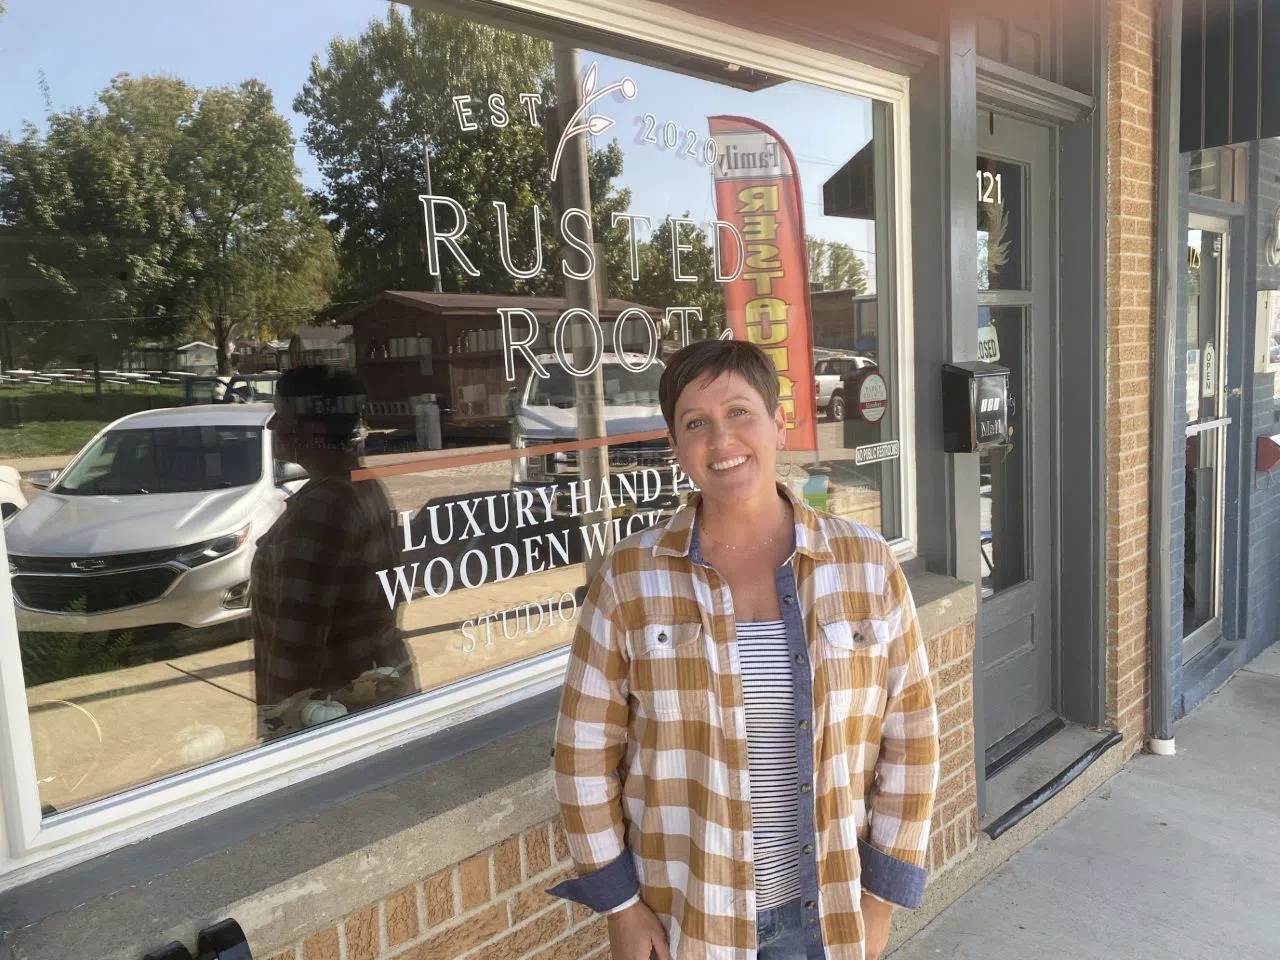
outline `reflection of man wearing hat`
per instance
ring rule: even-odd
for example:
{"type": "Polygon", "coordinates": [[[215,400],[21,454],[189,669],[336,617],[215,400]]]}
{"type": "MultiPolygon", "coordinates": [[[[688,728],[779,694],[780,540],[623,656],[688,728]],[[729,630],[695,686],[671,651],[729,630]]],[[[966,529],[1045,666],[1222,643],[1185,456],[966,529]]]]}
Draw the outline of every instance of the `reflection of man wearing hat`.
{"type": "Polygon", "coordinates": [[[376,574],[397,565],[398,547],[391,503],[377,481],[351,481],[361,448],[364,389],[356,377],[324,366],[307,366],[288,370],[276,385],[275,413],[267,425],[273,433],[275,458],[303,466],[311,479],[287,504],[284,515],[259,539],[251,576],[257,702],[264,716],[264,736],[298,728],[306,700],[331,698],[354,710],[416,690],[410,655],[376,574]]]}

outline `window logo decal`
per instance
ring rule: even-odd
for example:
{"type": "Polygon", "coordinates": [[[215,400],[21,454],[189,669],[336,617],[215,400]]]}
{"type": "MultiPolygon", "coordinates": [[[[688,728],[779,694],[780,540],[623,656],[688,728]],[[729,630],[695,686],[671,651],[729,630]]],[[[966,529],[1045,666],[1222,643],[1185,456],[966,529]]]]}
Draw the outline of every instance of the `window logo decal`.
{"type": "Polygon", "coordinates": [[[587,115],[588,108],[611,93],[619,93],[627,100],[634,100],[637,94],[637,85],[629,75],[596,91],[595,86],[599,65],[594,61],[583,75],[581,86],[581,103],[565,125],[552,163],[550,175],[552,182],[556,181],[564,149],[572,138],[581,134],[599,135],[613,127],[615,120],[602,114],[587,115]]]}

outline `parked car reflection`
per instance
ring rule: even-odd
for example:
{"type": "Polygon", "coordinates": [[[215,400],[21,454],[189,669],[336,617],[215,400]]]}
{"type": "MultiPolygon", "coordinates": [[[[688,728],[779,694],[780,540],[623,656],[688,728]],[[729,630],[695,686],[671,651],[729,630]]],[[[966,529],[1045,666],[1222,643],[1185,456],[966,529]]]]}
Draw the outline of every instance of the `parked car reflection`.
{"type": "Polygon", "coordinates": [[[130,631],[142,642],[142,628],[164,646],[191,633],[191,628],[234,627],[243,630],[248,612],[249,573],[256,539],[282,514],[287,498],[305,482],[305,471],[275,463],[270,432],[264,428],[273,410],[264,404],[153,410],[119,419],[91,441],[34,501],[15,516],[6,531],[19,630],[24,633],[130,631]]]}

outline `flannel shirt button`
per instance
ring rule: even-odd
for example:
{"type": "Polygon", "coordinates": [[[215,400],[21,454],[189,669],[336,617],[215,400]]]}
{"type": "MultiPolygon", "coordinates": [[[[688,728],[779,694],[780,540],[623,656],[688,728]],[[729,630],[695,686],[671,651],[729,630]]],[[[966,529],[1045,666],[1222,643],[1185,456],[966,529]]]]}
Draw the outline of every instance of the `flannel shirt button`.
{"type": "Polygon", "coordinates": [[[811,855],[813,851],[813,848],[811,844],[805,844],[803,847],[803,853],[806,855],[811,855]]]}
{"type": "Polygon", "coordinates": [[[657,639],[659,643],[666,643],[668,639],[666,632],[661,632],[657,635],[657,639]]]}
{"type": "Polygon", "coordinates": [[[794,595],[788,594],[783,597],[784,604],[790,605],[794,604],[794,595]]]}
{"type": "Polygon", "coordinates": [[[795,658],[795,663],[799,665],[804,665],[806,662],[806,657],[802,654],[797,654],[795,658]]]}
{"type": "Polygon", "coordinates": [[[806,730],[809,728],[809,724],[808,720],[801,720],[799,723],[799,728],[802,730],[806,730]]]}
{"type": "Polygon", "coordinates": [[[810,785],[807,783],[801,785],[800,789],[803,794],[807,794],[810,793],[810,785]]]}
{"type": "Polygon", "coordinates": [[[811,911],[815,909],[816,905],[814,901],[810,900],[805,902],[805,909],[811,911]]]}

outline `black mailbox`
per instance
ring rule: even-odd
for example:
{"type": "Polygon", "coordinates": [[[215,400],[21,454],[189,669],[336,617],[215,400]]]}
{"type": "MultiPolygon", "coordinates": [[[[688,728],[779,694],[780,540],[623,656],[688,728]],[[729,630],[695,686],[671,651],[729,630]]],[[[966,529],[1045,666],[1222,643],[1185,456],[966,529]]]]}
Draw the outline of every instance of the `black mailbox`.
{"type": "Polygon", "coordinates": [[[944,365],[942,371],[942,386],[944,450],[949,453],[972,453],[1009,443],[1009,369],[991,363],[976,361],[944,365]]]}

